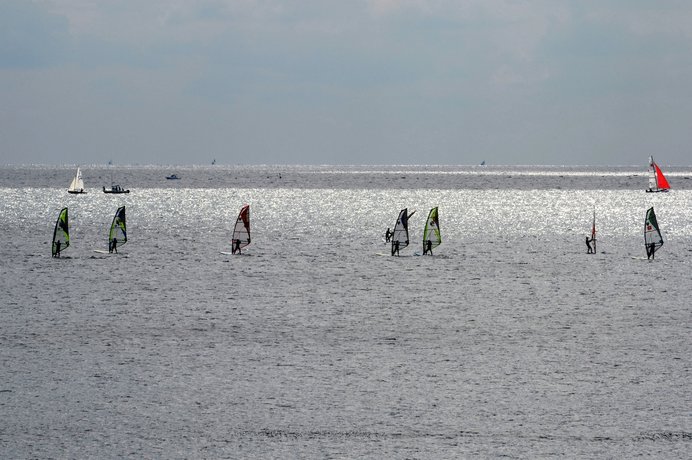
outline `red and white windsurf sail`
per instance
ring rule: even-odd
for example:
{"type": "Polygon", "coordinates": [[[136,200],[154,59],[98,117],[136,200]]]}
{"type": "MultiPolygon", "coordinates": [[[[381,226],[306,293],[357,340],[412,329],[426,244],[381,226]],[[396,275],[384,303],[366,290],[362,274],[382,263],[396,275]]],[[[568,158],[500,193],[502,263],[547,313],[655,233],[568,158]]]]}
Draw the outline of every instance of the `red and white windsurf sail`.
{"type": "Polygon", "coordinates": [[[591,233],[591,240],[593,248],[593,251],[595,254],[596,250],[596,224],[595,209],[593,212],[593,217],[591,233]]]}
{"type": "Polygon", "coordinates": [[[250,207],[246,204],[241,208],[235,224],[232,239],[232,248],[242,248],[250,244],[251,240],[250,235],[250,207]]]}

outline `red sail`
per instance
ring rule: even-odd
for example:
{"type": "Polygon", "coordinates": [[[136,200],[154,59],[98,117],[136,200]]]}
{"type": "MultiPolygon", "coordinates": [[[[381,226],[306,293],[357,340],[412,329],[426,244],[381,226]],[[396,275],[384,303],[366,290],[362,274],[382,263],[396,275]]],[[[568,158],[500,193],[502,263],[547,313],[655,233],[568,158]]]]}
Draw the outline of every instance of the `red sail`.
{"type": "Polygon", "coordinates": [[[661,170],[656,163],[652,163],[655,169],[657,181],[657,185],[659,189],[666,189],[666,190],[670,189],[670,186],[667,180],[663,174],[661,170]]]}

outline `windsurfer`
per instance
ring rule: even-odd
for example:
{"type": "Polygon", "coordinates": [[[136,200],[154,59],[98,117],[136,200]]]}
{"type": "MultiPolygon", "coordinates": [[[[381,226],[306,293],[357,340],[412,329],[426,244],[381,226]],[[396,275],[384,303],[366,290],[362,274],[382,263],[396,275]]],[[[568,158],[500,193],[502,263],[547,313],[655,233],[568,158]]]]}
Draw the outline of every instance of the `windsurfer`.
{"type": "Polygon", "coordinates": [[[427,255],[428,254],[432,256],[433,255],[432,250],[432,242],[429,238],[427,241],[426,239],[424,246],[424,250],[423,255],[427,255]]]}
{"type": "Polygon", "coordinates": [[[390,228],[387,228],[385,235],[386,242],[390,242],[391,238],[393,234],[390,230],[390,228]]]}
{"type": "Polygon", "coordinates": [[[232,254],[236,254],[236,252],[241,255],[240,239],[234,239],[233,242],[232,254]]]}
{"type": "Polygon", "coordinates": [[[652,242],[646,246],[647,254],[647,259],[654,259],[655,257],[655,244],[652,242]]]}
{"type": "Polygon", "coordinates": [[[61,242],[60,241],[56,241],[55,244],[55,255],[54,253],[53,257],[60,257],[61,246],[61,242]]]}
{"type": "Polygon", "coordinates": [[[393,242],[392,247],[392,256],[396,255],[399,256],[399,241],[397,240],[393,242]]]}
{"type": "Polygon", "coordinates": [[[110,245],[109,249],[109,253],[113,253],[114,251],[117,255],[117,238],[113,238],[110,245]]]}
{"type": "Polygon", "coordinates": [[[587,235],[586,238],[585,242],[587,246],[587,254],[591,254],[594,253],[591,243],[593,240],[594,239],[590,239],[587,235]]]}

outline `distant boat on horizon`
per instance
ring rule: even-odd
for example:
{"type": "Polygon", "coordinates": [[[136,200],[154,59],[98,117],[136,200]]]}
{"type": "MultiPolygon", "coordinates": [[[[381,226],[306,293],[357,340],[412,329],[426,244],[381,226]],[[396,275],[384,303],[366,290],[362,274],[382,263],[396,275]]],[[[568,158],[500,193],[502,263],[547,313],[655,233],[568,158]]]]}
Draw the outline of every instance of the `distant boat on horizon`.
{"type": "Polygon", "coordinates": [[[82,194],[87,192],[84,189],[84,184],[82,178],[80,167],[77,167],[77,170],[75,176],[72,180],[68,189],[68,193],[73,194],[82,194]]]}
{"type": "MultiPolygon", "coordinates": [[[[111,185],[110,189],[107,189],[104,185],[103,187],[103,191],[104,193],[113,194],[119,194],[130,193],[130,189],[125,189],[118,184],[115,184],[113,180],[113,174],[111,169],[111,185]]],[[[110,160],[108,164],[111,164],[110,160]]]]}
{"type": "Polygon", "coordinates": [[[105,185],[103,188],[103,192],[109,194],[121,194],[130,193],[130,189],[124,189],[118,184],[113,184],[110,189],[106,189],[105,185]]]}
{"type": "Polygon", "coordinates": [[[177,180],[181,178],[176,175],[178,174],[172,174],[168,176],[166,176],[167,181],[168,180],[177,180]]]}
{"type": "Polygon", "coordinates": [[[670,188],[668,181],[659,167],[655,162],[652,155],[649,158],[649,187],[645,192],[668,192],[670,188]]]}

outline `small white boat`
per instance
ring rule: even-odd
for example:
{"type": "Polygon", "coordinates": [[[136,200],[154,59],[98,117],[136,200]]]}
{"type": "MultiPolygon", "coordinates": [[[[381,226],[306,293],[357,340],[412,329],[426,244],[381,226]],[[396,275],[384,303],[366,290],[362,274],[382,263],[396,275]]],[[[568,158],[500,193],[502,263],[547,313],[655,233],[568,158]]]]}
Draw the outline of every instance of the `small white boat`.
{"type": "Polygon", "coordinates": [[[80,168],[78,166],[75,176],[70,184],[68,189],[68,193],[75,194],[79,194],[86,193],[83,182],[80,168]]]}

